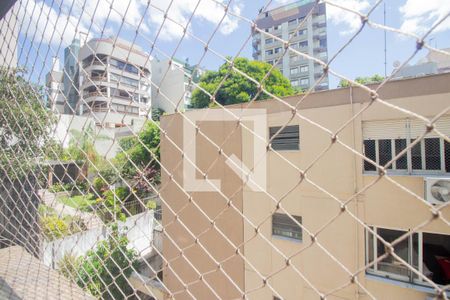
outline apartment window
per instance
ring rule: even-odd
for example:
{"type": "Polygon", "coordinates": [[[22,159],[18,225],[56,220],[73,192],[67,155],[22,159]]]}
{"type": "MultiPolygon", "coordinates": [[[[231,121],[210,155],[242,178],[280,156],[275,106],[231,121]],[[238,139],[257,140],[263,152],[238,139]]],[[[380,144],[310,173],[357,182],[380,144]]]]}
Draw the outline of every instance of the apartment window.
{"type": "Polygon", "coordinates": [[[269,31],[269,29],[267,27],[264,31],[268,33],[269,31]]]}
{"type": "Polygon", "coordinates": [[[267,55],[273,55],[273,49],[269,49],[271,50],[266,50],[265,53],[267,55]]]}
{"type": "Polygon", "coordinates": [[[291,39],[297,36],[297,32],[290,32],[289,35],[289,39],[291,39]]]}
{"type": "Polygon", "coordinates": [[[267,63],[271,65],[273,65],[273,60],[268,60],[267,63]]]}
{"type": "Polygon", "coordinates": [[[280,47],[278,47],[274,49],[274,53],[280,53],[282,50],[282,48],[280,47]]]}
{"type": "Polygon", "coordinates": [[[296,66],[295,68],[291,68],[290,70],[290,74],[293,75],[298,74],[298,69],[296,66]]]}
{"type": "MultiPolygon", "coordinates": [[[[429,134],[424,138],[417,140],[425,130],[424,125],[420,120],[401,119],[396,120],[374,121],[363,122],[363,151],[365,156],[381,166],[385,166],[396,157],[396,159],[387,166],[390,172],[402,174],[439,174],[450,173],[450,151],[448,143],[442,138],[436,135],[429,134]]],[[[437,128],[446,135],[450,135],[450,117],[442,117],[436,124],[437,128]]],[[[364,171],[376,171],[376,167],[374,164],[364,161],[364,171]]]]}
{"type": "Polygon", "coordinates": [[[301,35],[306,35],[307,33],[307,29],[302,29],[298,31],[298,35],[300,36],[301,35]]]}
{"type": "Polygon", "coordinates": [[[269,17],[269,13],[267,12],[265,12],[265,17],[269,17]]]}
{"type": "Polygon", "coordinates": [[[302,228],[298,225],[302,223],[302,218],[299,216],[297,216],[278,213],[274,213],[272,216],[272,235],[275,236],[283,237],[300,241],[302,241],[302,228]]]}
{"type": "Polygon", "coordinates": [[[300,79],[300,85],[309,85],[309,79],[307,78],[304,78],[300,79]]]}
{"type": "Polygon", "coordinates": [[[274,30],[278,30],[279,28],[279,26],[274,26],[273,28],[274,30]]]}
{"type": "Polygon", "coordinates": [[[297,49],[298,47],[298,43],[290,43],[290,47],[294,49],[297,49]]]}
{"type": "Polygon", "coordinates": [[[296,55],[295,56],[291,56],[290,59],[290,61],[295,62],[300,60],[300,56],[296,55]]]}
{"type": "Polygon", "coordinates": [[[297,80],[291,80],[291,84],[294,88],[295,87],[299,86],[299,81],[297,80]]]}
{"type": "Polygon", "coordinates": [[[300,72],[303,73],[308,72],[309,69],[307,65],[303,65],[305,66],[300,66],[300,72]]]}
{"type": "Polygon", "coordinates": [[[301,41],[303,42],[299,42],[299,47],[307,47],[308,45],[308,41],[301,41]]]}
{"type": "MultiPolygon", "coordinates": [[[[450,283],[450,268],[448,262],[450,258],[450,236],[442,234],[419,232],[411,235],[401,241],[394,246],[394,252],[411,266],[437,284],[446,284],[450,283]]],[[[426,284],[426,281],[420,278],[397,260],[393,256],[389,255],[366,270],[366,273],[386,277],[392,279],[411,283],[426,284]]],[[[386,246],[370,231],[366,229],[366,264],[370,264],[379,257],[386,254],[386,246]]],[[[378,235],[387,242],[391,243],[408,232],[404,230],[391,229],[376,227],[369,227],[378,235]]]]}
{"type": "Polygon", "coordinates": [[[273,150],[299,150],[299,125],[292,125],[284,127],[279,133],[280,127],[269,127],[269,136],[272,140],[271,145],[273,150]]]}
{"type": "Polygon", "coordinates": [[[288,26],[295,25],[297,24],[297,19],[293,19],[293,20],[288,21],[288,26]]]}
{"type": "MultiPolygon", "coordinates": [[[[450,152],[448,143],[441,138],[435,137],[429,138],[424,138],[411,147],[415,141],[415,139],[408,140],[403,138],[391,139],[379,139],[375,140],[367,139],[364,140],[364,152],[365,156],[380,165],[384,166],[407,147],[412,148],[405,153],[388,166],[389,169],[399,172],[408,173],[424,173],[450,173],[450,152]]],[[[376,171],[376,166],[369,162],[364,161],[364,171],[376,171]]]]}
{"type": "Polygon", "coordinates": [[[265,39],[265,44],[272,44],[273,42],[273,38],[269,38],[265,39]]]}

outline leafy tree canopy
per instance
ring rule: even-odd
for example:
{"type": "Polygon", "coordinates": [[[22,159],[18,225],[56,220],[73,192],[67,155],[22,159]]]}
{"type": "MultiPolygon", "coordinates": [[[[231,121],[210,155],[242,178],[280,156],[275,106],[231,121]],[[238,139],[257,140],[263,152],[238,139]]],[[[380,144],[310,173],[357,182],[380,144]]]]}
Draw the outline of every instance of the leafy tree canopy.
{"type": "MultiPolygon", "coordinates": [[[[207,71],[200,79],[199,86],[211,94],[214,94],[219,85],[228,73],[229,75],[221,86],[216,96],[216,101],[223,105],[247,102],[251,100],[258,94],[256,99],[257,100],[272,98],[263,92],[258,93],[258,88],[256,84],[235,70],[231,68],[230,63],[226,62],[220,67],[218,71],[207,71]]],[[[263,81],[264,77],[270,70],[272,66],[268,63],[257,61],[252,61],[246,58],[237,58],[234,62],[234,67],[243,73],[261,83],[264,89],[273,94],[282,97],[296,94],[296,90],[291,85],[289,80],[283,76],[279,70],[274,68],[269,76],[263,81]]],[[[211,101],[209,95],[198,88],[193,91],[191,105],[194,108],[203,108],[208,106],[211,101]]]]}
{"type": "MultiPolygon", "coordinates": [[[[356,77],[354,81],[361,84],[365,85],[370,84],[382,82],[385,78],[382,76],[378,74],[374,74],[376,75],[365,77],[356,77]]],[[[351,85],[349,81],[344,79],[342,79],[339,83],[338,87],[342,87],[343,88],[348,87],[351,85]]]]}
{"type": "Polygon", "coordinates": [[[0,155],[0,176],[11,179],[19,178],[29,175],[25,172],[30,172],[36,165],[38,158],[46,156],[46,144],[49,140],[52,125],[55,123],[55,119],[45,107],[43,88],[28,82],[25,78],[25,72],[21,70],[8,70],[0,68],[0,147],[3,149],[0,155]]]}
{"type": "Polygon", "coordinates": [[[121,174],[128,178],[132,178],[137,173],[138,169],[142,170],[148,167],[152,167],[159,171],[159,163],[154,158],[156,157],[159,161],[160,154],[159,150],[160,136],[160,132],[158,127],[155,122],[148,121],[144,126],[143,130],[139,133],[138,137],[127,138],[127,140],[121,142],[121,146],[125,146],[122,152],[119,152],[115,158],[115,163],[121,171],[121,174]]]}

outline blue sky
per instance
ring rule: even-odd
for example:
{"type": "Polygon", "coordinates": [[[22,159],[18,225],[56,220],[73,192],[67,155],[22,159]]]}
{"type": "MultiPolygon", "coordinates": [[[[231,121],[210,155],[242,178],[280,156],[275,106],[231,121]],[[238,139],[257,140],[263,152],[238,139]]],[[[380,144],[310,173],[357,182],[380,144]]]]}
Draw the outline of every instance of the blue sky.
{"type": "MultiPolygon", "coordinates": [[[[19,18],[24,20],[21,32],[20,63],[28,67],[35,66],[29,77],[35,80],[42,81],[51,64],[51,57],[55,55],[62,58],[63,49],[72,39],[77,31],[88,32],[90,37],[111,36],[117,35],[122,38],[132,41],[137,34],[136,41],[146,52],[150,52],[157,33],[161,29],[152,55],[161,58],[172,55],[177,47],[175,57],[182,59],[189,58],[190,64],[198,64],[208,69],[216,69],[223,61],[220,56],[234,56],[242,49],[240,56],[251,57],[250,23],[242,19],[254,19],[260,9],[270,1],[256,0],[232,0],[229,10],[241,18],[228,14],[209,43],[210,49],[203,58],[205,42],[211,37],[224,13],[223,7],[218,2],[227,4],[229,0],[201,0],[197,7],[197,0],[174,0],[169,8],[170,1],[162,0],[152,0],[150,7],[145,0],[94,0],[90,1],[78,0],[26,0],[20,3],[19,18]],[[183,32],[179,24],[187,24],[194,10],[195,12],[188,30],[189,34],[181,40],[183,32]],[[164,21],[164,11],[168,11],[169,20],[164,21]],[[29,43],[34,35],[34,44],[29,43]],[[124,15],[126,22],[121,26],[124,15]]],[[[354,41],[332,62],[331,68],[344,76],[351,78],[376,74],[384,74],[384,31],[366,26],[354,41]]],[[[386,0],[387,26],[421,35],[438,20],[450,12],[450,0],[386,0]]],[[[327,4],[328,24],[328,53],[330,58],[346,43],[360,25],[359,16],[327,4]]],[[[415,50],[415,39],[394,33],[387,32],[387,65],[389,74],[392,70],[393,61],[403,62],[415,50]]],[[[450,47],[450,18],[447,18],[427,40],[431,46],[441,48],[450,47]]],[[[329,0],[335,3],[365,13],[375,4],[376,0],[329,0]]],[[[369,20],[379,24],[383,24],[383,3],[374,10],[369,20]]],[[[296,1],[272,0],[270,6],[274,7],[296,1]]],[[[336,87],[338,78],[330,78],[331,87],[336,87]]],[[[426,55],[427,50],[422,50],[413,61],[426,55]]]]}

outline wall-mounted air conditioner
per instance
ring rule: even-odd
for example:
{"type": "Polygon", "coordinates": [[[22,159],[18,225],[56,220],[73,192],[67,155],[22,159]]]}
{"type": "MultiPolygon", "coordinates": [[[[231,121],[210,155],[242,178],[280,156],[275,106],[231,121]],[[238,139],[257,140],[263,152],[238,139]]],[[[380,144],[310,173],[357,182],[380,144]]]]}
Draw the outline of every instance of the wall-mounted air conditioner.
{"type": "Polygon", "coordinates": [[[425,199],[432,204],[441,204],[450,201],[450,178],[430,177],[425,179],[425,199]]]}

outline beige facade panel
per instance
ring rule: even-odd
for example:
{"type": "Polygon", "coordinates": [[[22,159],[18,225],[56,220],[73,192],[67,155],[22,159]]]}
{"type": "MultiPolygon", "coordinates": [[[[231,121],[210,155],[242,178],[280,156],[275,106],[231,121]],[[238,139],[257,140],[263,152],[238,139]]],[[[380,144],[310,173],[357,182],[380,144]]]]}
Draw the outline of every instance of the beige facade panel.
{"type": "MultiPolygon", "coordinates": [[[[387,170],[389,177],[380,177],[376,171],[366,170],[362,159],[365,139],[406,140],[405,127],[409,128],[409,136],[426,130],[426,124],[415,117],[378,101],[371,102],[369,93],[356,88],[314,93],[303,100],[301,96],[284,99],[292,105],[300,105],[299,116],[287,123],[292,115],[291,108],[277,100],[259,101],[249,107],[267,109],[267,137],[271,126],[299,125],[299,150],[269,151],[264,157],[267,163],[267,194],[250,190],[224,162],[224,158],[212,144],[199,133],[189,141],[196,146],[197,178],[203,178],[203,172],[207,172],[208,178],[221,180],[220,192],[185,192],[181,184],[184,180],[182,159],[183,129],[182,119],[192,117],[196,112],[163,116],[161,125],[167,134],[162,139],[162,165],[167,168],[163,175],[163,220],[167,235],[164,241],[164,255],[170,262],[164,269],[164,282],[172,292],[180,291],[184,298],[194,297],[204,299],[215,298],[214,292],[226,299],[241,297],[239,289],[246,292],[249,298],[262,299],[318,299],[318,293],[332,293],[327,299],[424,299],[433,294],[433,289],[424,282],[403,280],[407,270],[387,260],[377,264],[377,271],[364,268],[375,245],[366,231],[366,225],[381,234],[390,234],[412,230],[417,233],[409,242],[429,246],[450,241],[450,228],[446,223],[433,217],[430,204],[426,201],[424,180],[430,176],[442,178],[449,177],[448,171],[412,170],[387,170]],[[273,213],[283,213],[301,219],[302,230],[292,239],[274,234],[273,213]],[[361,287],[350,282],[350,274],[356,273],[361,287]],[[236,254],[236,250],[227,240],[233,241],[245,259],[236,254]],[[219,261],[224,261],[224,272],[216,267],[219,261]],[[332,137],[337,131],[338,143],[332,143],[332,137]],[[233,196],[230,201],[236,209],[227,206],[227,198],[233,196]],[[306,177],[302,179],[300,170],[307,170],[306,177]],[[213,226],[205,215],[216,220],[213,226]],[[346,210],[341,210],[341,203],[346,201],[346,210]],[[260,276],[268,278],[265,286],[260,276]],[[205,275],[201,280],[196,269],[205,275]]],[[[449,74],[389,82],[380,92],[380,99],[426,117],[436,116],[447,109],[450,97],[449,74]]],[[[226,153],[246,158],[251,150],[251,143],[241,127],[236,131],[236,122],[225,121],[221,122],[197,122],[201,132],[220,146],[233,131],[232,137],[225,143],[226,153]]],[[[408,248],[411,253],[423,259],[417,267],[431,278],[427,252],[423,245],[408,248]]],[[[448,135],[450,116],[447,112],[435,126],[441,133],[448,135]]],[[[446,208],[440,211],[444,219],[450,219],[450,210],[446,208]]],[[[395,248],[401,256],[404,248],[395,248]]],[[[227,108],[240,108],[244,105],[234,105],[227,108]]],[[[437,134],[430,134],[427,138],[436,138],[437,134]]]]}

